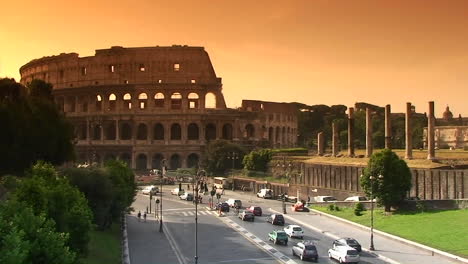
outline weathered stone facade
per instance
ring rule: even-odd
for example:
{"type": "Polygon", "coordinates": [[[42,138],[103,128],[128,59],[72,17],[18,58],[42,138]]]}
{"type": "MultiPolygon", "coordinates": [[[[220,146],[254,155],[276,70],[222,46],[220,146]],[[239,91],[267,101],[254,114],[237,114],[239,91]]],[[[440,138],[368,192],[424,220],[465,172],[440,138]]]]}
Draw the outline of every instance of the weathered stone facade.
{"type": "Polygon", "coordinates": [[[227,109],[222,90],[222,81],[216,75],[208,54],[203,47],[174,46],[167,47],[155,47],[133,48],[113,47],[109,49],[97,50],[95,56],[81,57],[75,53],[63,54],[34,60],[21,67],[21,83],[26,84],[34,79],[42,79],[53,84],[53,94],[56,102],[75,127],[77,162],[101,162],[114,158],[123,160],[136,169],[143,169],[159,168],[162,159],[167,159],[171,169],[197,166],[208,141],[218,139],[231,140],[250,147],[258,145],[280,147],[291,147],[297,144],[297,124],[296,109],[292,104],[246,100],[242,101],[242,107],[238,109],[227,109]]]}
{"type": "MultiPolygon", "coordinates": [[[[468,126],[435,126],[435,147],[442,149],[451,147],[456,148],[468,148],[468,126]]],[[[427,128],[424,128],[424,138],[425,146],[427,146],[427,128]]]]}

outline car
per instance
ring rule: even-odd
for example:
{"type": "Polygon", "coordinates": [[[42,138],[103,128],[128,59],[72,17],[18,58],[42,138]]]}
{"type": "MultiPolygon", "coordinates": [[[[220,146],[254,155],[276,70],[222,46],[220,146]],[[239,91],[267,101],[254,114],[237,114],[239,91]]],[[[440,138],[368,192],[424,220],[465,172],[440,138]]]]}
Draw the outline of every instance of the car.
{"type": "Polygon", "coordinates": [[[347,198],[343,201],[352,201],[356,202],[363,201],[368,201],[367,197],[361,196],[352,196],[347,198]]]}
{"type": "Polygon", "coordinates": [[[273,224],[274,225],[284,225],[285,223],[285,222],[284,218],[282,214],[272,214],[267,218],[267,222],[269,222],[273,224]]]}
{"type": "Polygon", "coordinates": [[[266,199],[269,198],[273,198],[273,191],[270,189],[262,189],[257,193],[257,197],[266,199]]]}
{"type": "Polygon", "coordinates": [[[308,212],[310,211],[309,208],[307,208],[305,204],[303,203],[305,202],[300,201],[291,206],[292,210],[292,211],[301,212],[308,212]]]}
{"type": "Polygon", "coordinates": [[[344,245],[339,245],[333,244],[332,248],[328,250],[328,255],[330,259],[335,259],[339,261],[341,263],[357,263],[360,261],[360,257],[358,251],[351,247],[344,245]]]}
{"type": "Polygon", "coordinates": [[[286,233],[284,231],[280,230],[276,230],[269,233],[268,236],[269,241],[273,241],[275,244],[279,244],[281,243],[285,245],[287,245],[288,241],[288,237],[286,233]]]}
{"type": "Polygon", "coordinates": [[[288,236],[292,238],[293,237],[301,238],[301,240],[304,236],[304,232],[302,228],[300,226],[296,225],[289,225],[285,227],[284,230],[288,236]]]}
{"type": "Polygon", "coordinates": [[[246,210],[251,212],[256,216],[262,216],[262,211],[261,207],[255,206],[251,206],[247,208],[246,209],[246,210]]]}
{"type": "Polygon", "coordinates": [[[318,196],[314,197],[315,202],[324,202],[337,201],[337,199],[335,197],[331,196],[318,196]]]}
{"type": "Polygon", "coordinates": [[[299,242],[295,245],[292,248],[292,252],[293,256],[298,256],[301,260],[310,259],[315,262],[317,262],[318,258],[318,254],[316,246],[311,242],[307,241],[302,241],[304,242],[299,242]]]}
{"type": "Polygon", "coordinates": [[[242,203],[241,200],[235,199],[229,199],[225,202],[228,203],[229,206],[233,208],[236,207],[237,204],[238,208],[241,208],[242,207],[242,203]]]}
{"type": "Polygon", "coordinates": [[[230,208],[228,204],[225,202],[221,202],[223,203],[219,203],[216,205],[216,209],[219,210],[221,210],[221,212],[229,212],[230,208]]]}
{"type": "Polygon", "coordinates": [[[192,193],[185,192],[185,193],[179,196],[180,199],[188,201],[193,201],[194,198],[192,193]]]}
{"type": "Polygon", "coordinates": [[[180,195],[184,194],[184,190],[182,189],[176,188],[172,190],[171,189],[171,194],[174,195],[180,196],[180,195]]]}
{"type": "Polygon", "coordinates": [[[142,190],[142,194],[144,194],[149,195],[150,193],[153,194],[157,193],[159,190],[159,188],[153,185],[151,185],[146,187],[142,190]]]}
{"type": "Polygon", "coordinates": [[[352,238],[347,237],[345,238],[341,238],[334,241],[333,244],[339,245],[343,245],[351,247],[355,249],[359,252],[363,251],[362,250],[362,247],[358,241],[352,238]]]}
{"type": "Polygon", "coordinates": [[[255,216],[252,212],[245,210],[239,214],[239,218],[243,220],[244,221],[251,221],[253,222],[255,218],[255,216]]]}

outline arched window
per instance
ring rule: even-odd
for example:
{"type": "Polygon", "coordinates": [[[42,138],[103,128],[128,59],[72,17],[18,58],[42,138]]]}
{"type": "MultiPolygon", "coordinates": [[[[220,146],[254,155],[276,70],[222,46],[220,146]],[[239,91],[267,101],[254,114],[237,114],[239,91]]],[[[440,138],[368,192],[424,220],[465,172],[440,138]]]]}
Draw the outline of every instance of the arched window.
{"type": "Polygon", "coordinates": [[[190,93],[188,96],[188,108],[191,109],[198,109],[199,107],[199,97],[197,93],[190,93]]]}
{"type": "Polygon", "coordinates": [[[154,97],[155,103],[155,107],[161,108],[164,107],[164,100],[165,98],[163,93],[156,93],[154,97]]]}
{"type": "Polygon", "coordinates": [[[171,109],[181,109],[182,103],[182,97],[180,93],[176,92],[171,95],[171,109]]]}
{"type": "Polygon", "coordinates": [[[146,140],[147,138],[147,126],[145,124],[141,123],[142,124],[139,124],[137,132],[137,140],[146,140]]]}
{"type": "Polygon", "coordinates": [[[246,136],[248,139],[256,137],[255,136],[255,129],[253,125],[251,124],[247,124],[245,128],[246,132],[246,136]]]}
{"type": "Polygon", "coordinates": [[[123,161],[129,168],[131,165],[131,155],[128,153],[123,153],[122,155],[121,153],[120,160],[123,161]]]}
{"type": "Polygon", "coordinates": [[[181,160],[179,155],[177,154],[173,154],[170,159],[170,169],[173,170],[174,170],[181,167],[181,160]]]}
{"type": "Polygon", "coordinates": [[[125,123],[124,122],[121,126],[120,138],[123,140],[130,140],[132,137],[132,129],[130,125],[131,124],[125,123]]]}
{"type": "Polygon", "coordinates": [[[147,156],[144,154],[140,154],[137,156],[136,165],[136,169],[139,170],[146,170],[147,168],[147,156]]]}
{"type": "Polygon", "coordinates": [[[280,127],[276,127],[275,139],[275,143],[279,143],[281,138],[281,132],[280,127]]]}
{"type": "Polygon", "coordinates": [[[132,107],[131,99],[131,95],[128,93],[126,93],[123,98],[124,102],[124,105],[126,109],[131,109],[132,107]]]}
{"type": "Polygon", "coordinates": [[[79,129],[79,137],[77,137],[81,140],[86,140],[87,136],[87,128],[86,124],[80,124],[79,129]]]}
{"type": "Polygon", "coordinates": [[[206,125],[205,134],[205,139],[209,141],[210,140],[215,140],[216,138],[216,126],[213,124],[211,123],[206,125]]]}
{"type": "Polygon", "coordinates": [[[215,94],[214,94],[210,92],[205,95],[205,108],[216,108],[217,104],[216,106],[216,98],[215,94]]]}
{"type": "Polygon", "coordinates": [[[262,126],[262,128],[261,135],[262,139],[266,139],[268,135],[268,132],[265,126],[262,126]]]}
{"type": "Polygon", "coordinates": [[[227,123],[228,124],[224,124],[222,130],[222,138],[228,140],[232,140],[232,133],[233,129],[231,124],[227,123]]]}
{"type": "Polygon", "coordinates": [[[96,111],[102,111],[102,99],[101,95],[97,95],[96,98],[96,111]]]}
{"type": "Polygon", "coordinates": [[[274,128],[272,127],[270,127],[268,131],[268,139],[270,143],[270,144],[274,143],[274,128]]]}
{"type": "Polygon", "coordinates": [[[198,140],[199,138],[199,128],[197,124],[193,123],[189,124],[187,131],[188,139],[189,140],[198,140]]]}
{"type": "Polygon", "coordinates": [[[108,110],[111,111],[115,111],[116,107],[116,95],[114,94],[110,94],[109,97],[109,106],[108,110]]]}
{"type": "Polygon", "coordinates": [[[181,126],[179,124],[175,123],[176,124],[172,124],[171,129],[171,140],[181,140],[181,126]]]}
{"type": "Polygon", "coordinates": [[[199,156],[197,154],[193,153],[192,153],[188,156],[187,161],[187,167],[190,168],[194,168],[198,167],[199,160],[199,156]]]}
{"type": "Polygon", "coordinates": [[[155,169],[160,169],[162,168],[161,163],[164,158],[163,154],[157,153],[153,155],[152,160],[152,168],[155,169]]]}
{"type": "Polygon", "coordinates": [[[113,122],[109,124],[108,124],[105,131],[105,139],[108,140],[115,140],[116,138],[116,130],[115,123],[113,122]]]}
{"type": "Polygon", "coordinates": [[[281,143],[284,144],[286,143],[286,128],[284,127],[282,128],[281,139],[281,143]]]}
{"type": "Polygon", "coordinates": [[[139,103],[139,108],[141,109],[145,109],[147,104],[147,94],[145,93],[141,93],[141,95],[140,93],[138,97],[139,103]]]}
{"type": "Polygon", "coordinates": [[[164,140],[164,128],[162,124],[158,123],[154,125],[153,139],[156,140],[164,140]]]}
{"type": "Polygon", "coordinates": [[[97,124],[95,126],[94,124],[93,131],[93,140],[100,140],[101,138],[101,126],[97,124]]]}

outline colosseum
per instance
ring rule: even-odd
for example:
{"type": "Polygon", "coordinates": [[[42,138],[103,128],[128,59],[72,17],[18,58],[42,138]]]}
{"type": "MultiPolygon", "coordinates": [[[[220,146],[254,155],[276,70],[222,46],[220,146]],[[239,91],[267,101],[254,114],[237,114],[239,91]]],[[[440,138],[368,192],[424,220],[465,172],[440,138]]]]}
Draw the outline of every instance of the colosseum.
{"type": "Polygon", "coordinates": [[[128,163],[133,169],[142,170],[154,168],[160,168],[161,160],[166,159],[171,169],[197,166],[208,141],[219,139],[225,139],[252,148],[256,146],[289,147],[297,144],[297,125],[296,108],[293,104],[246,100],[242,100],[242,106],[237,109],[227,108],[222,91],[222,79],[217,77],[208,54],[203,47],[195,47],[174,45],[163,47],[126,48],[117,46],[106,49],[96,50],[95,56],[81,57],[76,53],[67,53],[33,60],[20,68],[21,83],[25,85],[35,79],[41,79],[52,84],[54,99],[74,127],[76,136],[76,156],[78,162],[94,162],[101,163],[110,159],[119,159],[128,163]]]}

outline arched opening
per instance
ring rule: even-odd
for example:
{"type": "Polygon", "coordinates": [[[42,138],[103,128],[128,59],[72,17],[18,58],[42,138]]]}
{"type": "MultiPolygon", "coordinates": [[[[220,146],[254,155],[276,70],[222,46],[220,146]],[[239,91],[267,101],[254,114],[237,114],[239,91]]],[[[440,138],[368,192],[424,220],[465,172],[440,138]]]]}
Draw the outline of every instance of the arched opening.
{"type": "Polygon", "coordinates": [[[115,140],[116,138],[116,130],[115,123],[113,122],[109,124],[108,124],[105,131],[105,139],[108,140],[115,140]]]}
{"type": "Polygon", "coordinates": [[[141,109],[145,109],[147,105],[147,100],[148,98],[146,93],[141,93],[141,95],[140,93],[138,97],[139,103],[139,108],[141,109]]]}
{"type": "Polygon", "coordinates": [[[216,108],[217,104],[216,106],[216,98],[215,94],[214,94],[210,92],[205,95],[205,108],[216,108]]]}
{"type": "Polygon", "coordinates": [[[94,124],[93,131],[93,140],[100,140],[101,138],[101,126],[97,124],[95,126],[94,124]]]}
{"type": "Polygon", "coordinates": [[[171,129],[171,140],[181,140],[181,126],[179,124],[175,123],[176,124],[172,124],[171,129]]]}
{"type": "Polygon", "coordinates": [[[156,93],[154,97],[155,105],[155,107],[161,108],[164,107],[164,100],[165,98],[163,93],[156,93]]]}
{"type": "Polygon", "coordinates": [[[136,165],[136,169],[139,170],[146,170],[147,168],[147,156],[144,154],[140,154],[137,156],[136,165]]]}
{"type": "Polygon", "coordinates": [[[270,143],[274,143],[274,131],[273,127],[269,127],[268,134],[268,139],[270,143]]]}
{"type": "Polygon", "coordinates": [[[280,127],[276,127],[275,139],[275,143],[279,143],[280,142],[281,134],[280,127]]]}
{"type": "Polygon", "coordinates": [[[87,128],[86,124],[80,124],[79,129],[79,134],[78,139],[81,140],[86,140],[87,136],[87,128]]]}
{"type": "Polygon", "coordinates": [[[75,112],[76,108],[76,102],[75,97],[67,97],[68,112],[75,112]]]}
{"type": "Polygon", "coordinates": [[[147,129],[147,128],[146,124],[140,123],[142,124],[139,124],[137,132],[137,140],[146,140],[148,136],[147,129]]]}
{"type": "Polygon", "coordinates": [[[187,130],[188,136],[188,140],[198,140],[199,138],[199,128],[197,124],[193,123],[190,123],[187,130]]]}
{"type": "Polygon", "coordinates": [[[158,123],[154,125],[153,139],[156,140],[164,140],[164,128],[162,124],[160,123],[158,123]]]}
{"type": "Polygon", "coordinates": [[[205,139],[209,141],[210,140],[215,140],[216,138],[216,126],[214,124],[210,123],[211,124],[207,124],[205,130],[205,139]]]}
{"type": "Polygon", "coordinates": [[[198,109],[199,107],[199,95],[196,93],[190,93],[188,96],[188,108],[191,109],[198,109]]]}
{"type": "Polygon", "coordinates": [[[131,95],[128,93],[126,93],[123,98],[124,102],[124,105],[125,109],[131,109],[132,107],[131,99],[131,95]]]}
{"type": "Polygon", "coordinates": [[[105,155],[104,158],[104,162],[108,162],[109,161],[114,160],[116,159],[115,155],[114,155],[110,153],[109,153],[105,155]]]}
{"type": "Polygon", "coordinates": [[[96,97],[95,108],[96,106],[96,111],[102,111],[102,99],[101,95],[97,95],[96,97]]]}
{"type": "Polygon", "coordinates": [[[180,93],[176,92],[171,95],[171,109],[181,109],[182,103],[182,95],[180,93]]]}
{"type": "Polygon", "coordinates": [[[120,136],[122,140],[130,140],[132,137],[132,129],[129,123],[124,123],[121,125],[121,129],[120,136]]]}
{"type": "Polygon", "coordinates": [[[116,109],[116,95],[114,94],[110,94],[109,97],[109,104],[108,111],[115,111],[116,109]]]}
{"type": "Polygon", "coordinates": [[[128,153],[123,153],[122,155],[121,153],[120,160],[127,164],[128,167],[131,167],[131,155],[128,153]]]}
{"type": "Polygon", "coordinates": [[[233,129],[231,124],[227,123],[228,124],[224,124],[222,128],[222,138],[228,140],[232,140],[232,133],[233,129]]]}
{"type": "Polygon", "coordinates": [[[286,128],[284,127],[282,128],[281,139],[281,143],[284,144],[286,143],[286,128]]]}
{"type": "Polygon", "coordinates": [[[268,132],[265,126],[262,126],[262,128],[261,135],[262,139],[266,139],[268,135],[267,132],[268,134],[268,132]]]}
{"type": "Polygon", "coordinates": [[[255,137],[255,129],[253,125],[251,124],[247,124],[245,128],[246,132],[246,138],[250,139],[255,137]]]}
{"type": "Polygon", "coordinates": [[[181,160],[179,155],[177,154],[173,154],[170,159],[170,169],[172,170],[176,170],[176,169],[181,167],[181,160]]]}
{"type": "Polygon", "coordinates": [[[152,160],[152,168],[155,169],[160,169],[162,168],[162,164],[161,163],[164,158],[163,154],[157,153],[153,155],[152,160]]]}
{"type": "Polygon", "coordinates": [[[189,155],[187,159],[187,167],[190,168],[194,168],[198,167],[199,160],[199,156],[197,154],[193,153],[189,155]]]}

